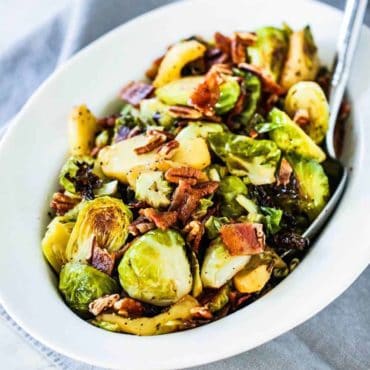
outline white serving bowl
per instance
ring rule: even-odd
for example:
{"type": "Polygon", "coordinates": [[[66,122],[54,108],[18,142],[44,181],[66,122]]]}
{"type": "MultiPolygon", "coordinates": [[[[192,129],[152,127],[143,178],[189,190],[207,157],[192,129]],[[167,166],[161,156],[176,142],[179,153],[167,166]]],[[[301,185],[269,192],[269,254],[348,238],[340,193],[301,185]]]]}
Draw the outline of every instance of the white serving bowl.
{"type": "Polygon", "coordinates": [[[349,86],[353,107],[352,122],[346,144],[346,159],[352,168],[349,184],[338,209],[300,266],[276,288],[256,302],[219,321],[188,331],[154,337],[138,337],[101,330],[81,320],[65,305],[56,288],[56,279],[42,256],[40,242],[48,220],[47,213],[50,196],[56,187],[55,179],[67,153],[66,119],[72,107],[84,102],[98,115],[110,112],[121,86],[130,80],[140,78],[153,59],[159,56],[171,42],[193,34],[211,36],[215,30],[227,33],[237,30],[248,30],[264,25],[279,25],[285,20],[295,29],[310,23],[312,27],[323,61],[329,63],[333,55],[341,17],[340,11],[316,2],[292,0],[238,0],[230,1],[206,0],[180,2],[148,13],[114,30],[79,53],[48,79],[37,91],[18,115],[1,144],[0,151],[0,203],[1,207],[0,288],[1,302],[12,317],[29,333],[45,345],[65,355],[91,364],[114,368],[168,369],[192,366],[218,360],[253,348],[283,333],[306,320],[323,308],[344,291],[366,267],[369,259],[370,163],[370,128],[370,70],[368,64],[370,57],[370,31],[364,27],[349,86]]]}

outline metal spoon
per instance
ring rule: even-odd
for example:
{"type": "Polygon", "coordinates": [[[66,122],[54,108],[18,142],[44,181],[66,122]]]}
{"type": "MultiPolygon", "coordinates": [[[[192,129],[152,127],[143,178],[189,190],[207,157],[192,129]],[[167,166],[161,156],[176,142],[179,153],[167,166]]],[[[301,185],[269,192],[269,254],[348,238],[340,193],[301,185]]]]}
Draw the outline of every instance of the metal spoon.
{"type": "Polygon", "coordinates": [[[347,0],[339,36],[336,54],[333,67],[333,75],[330,87],[330,94],[329,101],[330,111],[329,128],[326,137],[326,145],[328,157],[324,164],[325,169],[333,181],[335,189],[330,199],[322,211],[303,234],[303,237],[311,239],[317,234],[334,210],[345,188],[348,178],[348,169],[340,161],[336,154],[334,144],[334,130],[340,107],[348,80],[351,65],[356,48],[367,5],[368,0],[347,0]]]}

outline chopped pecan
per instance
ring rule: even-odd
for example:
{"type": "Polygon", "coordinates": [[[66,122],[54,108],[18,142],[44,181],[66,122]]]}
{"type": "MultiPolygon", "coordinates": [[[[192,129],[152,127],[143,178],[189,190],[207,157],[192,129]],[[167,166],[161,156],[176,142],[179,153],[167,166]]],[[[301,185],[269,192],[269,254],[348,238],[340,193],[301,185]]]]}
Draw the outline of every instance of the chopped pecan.
{"type": "Polygon", "coordinates": [[[145,73],[145,74],[149,79],[154,80],[158,72],[159,67],[164,57],[164,55],[154,60],[149,68],[145,73]]]}
{"type": "Polygon", "coordinates": [[[157,153],[162,157],[162,156],[167,159],[170,159],[174,155],[176,150],[180,145],[178,141],[176,140],[172,140],[168,142],[163,144],[157,149],[157,153]]]}
{"type": "Polygon", "coordinates": [[[204,224],[199,221],[197,221],[193,220],[186,225],[183,230],[187,235],[186,238],[187,242],[192,246],[192,250],[196,253],[198,253],[201,240],[205,230],[204,224]]]}
{"type": "Polygon", "coordinates": [[[290,181],[291,175],[293,171],[292,167],[291,166],[288,161],[284,158],[281,161],[279,169],[277,176],[277,185],[279,186],[281,185],[286,186],[290,181]]]}
{"type": "Polygon", "coordinates": [[[197,109],[185,106],[170,106],[169,109],[169,113],[173,116],[177,118],[187,119],[194,120],[202,118],[203,114],[198,110],[197,109]]]}
{"type": "Polygon", "coordinates": [[[113,307],[113,306],[120,298],[119,294],[113,294],[109,295],[106,295],[102,297],[100,297],[92,301],[89,305],[89,312],[93,314],[95,316],[99,315],[100,313],[108,309],[113,307]]]}
{"type": "Polygon", "coordinates": [[[190,311],[191,314],[194,319],[200,319],[211,320],[213,317],[212,312],[206,307],[192,307],[190,311]]]}
{"type": "Polygon", "coordinates": [[[167,141],[167,136],[163,133],[159,131],[155,131],[157,132],[148,133],[149,139],[146,145],[141,146],[134,149],[135,153],[139,155],[145,154],[150,152],[159,147],[164,143],[167,141]]]}
{"type": "Polygon", "coordinates": [[[147,208],[139,210],[139,214],[143,216],[154,222],[155,225],[162,230],[165,230],[172,226],[172,225],[176,223],[177,219],[177,212],[175,211],[170,211],[160,212],[153,208],[147,208]]]}
{"type": "Polygon", "coordinates": [[[255,74],[262,80],[263,87],[265,91],[273,93],[279,95],[283,94],[284,92],[283,88],[277,83],[274,80],[270,73],[261,67],[246,63],[241,63],[237,66],[244,70],[246,70],[255,74]]]}
{"type": "Polygon", "coordinates": [[[221,238],[231,255],[248,255],[259,254],[264,250],[265,246],[265,235],[263,231],[263,224],[244,222],[246,223],[241,223],[227,224],[223,225],[220,230],[221,238]]]}
{"type": "Polygon", "coordinates": [[[56,192],[55,194],[54,192],[52,199],[50,203],[50,207],[55,211],[58,216],[64,215],[65,213],[74,208],[74,206],[82,199],[78,198],[73,198],[61,192],[56,192]]]}
{"type": "Polygon", "coordinates": [[[176,168],[171,168],[166,171],[165,175],[165,179],[170,182],[173,183],[179,183],[180,179],[188,182],[192,185],[194,185],[198,182],[205,181],[209,180],[208,179],[207,175],[203,172],[199,170],[192,167],[180,167],[176,168]]]}
{"type": "Polygon", "coordinates": [[[97,269],[109,275],[111,275],[114,267],[115,261],[115,254],[111,254],[105,249],[99,247],[96,242],[96,241],[95,237],[93,243],[91,259],[90,260],[90,264],[97,269]]]}
{"type": "Polygon", "coordinates": [[[120,93],[120,97],[125,101],[135,106],[137,106],[141,101],[147,97],[154,91],[154,87],[152,85],[137,81],[132,81],[123,88],[120,93]]]}
{"type": "Polygon", "coordinates": [[[295,112],[293,120],[300,126],[304,126],[310,123],[310,119],[309,112],[305,109],[299,109],[295,112]]]}
{"type": "Polygon", "coordinates": [[[127,317],[138,317],[143,315],[144,311],[144,307],[141,302],[138,301],[131,298],[125,297],[115,302],[113,306],[114,309],[119,315],[127,317]]]}
{"type": "Polygon", "coordinates": [[[134,236],[142,235],[143,234],[155,228],[155,224],[147,219],[146,217],[139,217],[129,225],[128,229],[130,234],[134,236]]]}

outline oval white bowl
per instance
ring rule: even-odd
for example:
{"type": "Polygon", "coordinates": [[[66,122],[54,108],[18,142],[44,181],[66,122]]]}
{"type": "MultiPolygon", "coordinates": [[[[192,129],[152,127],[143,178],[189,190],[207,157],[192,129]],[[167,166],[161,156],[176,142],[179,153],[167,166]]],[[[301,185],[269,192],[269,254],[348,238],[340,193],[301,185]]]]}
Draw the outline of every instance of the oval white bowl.
{"type": "Polygon", "coordinates": [[[193,330],[155,337],[139,337],[112,333],[93,327],[76,316],[63,302],[56,289],[56,280],[41,254],[40,243],[47,221],[47,204],[55,185],[55,179],[67,153],[66,120],[72,106],[84,102],[99,116],[111,110],[120,87],[129,80],[141,78],[151,61],[162,53],[168,44],[193,34],[209,36],[216,30],[227,33],[237,30],[251,29],[264,25],[279,25],[286,20],[294,29],[310,23],[316,38],[323,61],[329,62],[333,56],[341,15],[337,10],[316,2],[292,0],[236,0],[228,2],[219,0],[181,2],[153,11],[130,22],[109,33],[76,55],[41,86],[18,115],[0,146],[0,201],[2,213],[0,225],[1,244],[0,251],[0,298],[7,311],[25,330],[45,345],[68,356],[95,365],[113,368],[171,369],[207,363],[251,349],[281,334],[306,320],[327,305],[345,290],[367,266],[370,253],[367,233],[370,204],[370,153],[366,147],[370,142],[370,71],[368,67],[370,38],[370,31],[364,27],[349,86],[353,104],[353,124],[347,139],[346,157],[352,168],[350,182],[338,209],[300,266],[275,289],[253,304],[221,320],[193,330]]]}

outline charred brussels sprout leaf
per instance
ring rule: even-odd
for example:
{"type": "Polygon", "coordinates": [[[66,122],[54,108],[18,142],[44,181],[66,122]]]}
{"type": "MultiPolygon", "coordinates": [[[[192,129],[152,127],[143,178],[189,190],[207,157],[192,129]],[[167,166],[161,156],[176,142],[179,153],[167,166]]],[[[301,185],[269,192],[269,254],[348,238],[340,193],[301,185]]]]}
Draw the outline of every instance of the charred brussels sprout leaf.
{"type": "Polygon", "coordinates": [[[70,262],[65,265],[60,272],[59,289],[62,293],[68,305],[77,313],[84,316],[88,314],[88,306],[90,302],[102,296],[117,293],[119,288],[117,282],[106,274],[90,266],[76,262],[70,262]]]}
{"type": "Polygon", "coordinates": [[[231,256],[221,239],[214,239],[206,250],[201,272],[201,277],[204,287],[215,288],[219,288],[226,283],[248,263],[250,256],[242,255],[244,256],[231,256]]]}
{"type": "Polygon", "coordinates": [[[278,81],[288,49],[288,42],[286,33],[284,30],[273,27],[264,27],[256,30],[257,37],[257,41],[255,45],[248,48],[248,52],[251,64],[258,66],[268,71],[275,81],[278,81]]]}
{"type": "Polygon", "coordinates": [[[322,149],[294,122],[289,117],[286,113],[276,108],[273,108],[268,115],[268,120],[279,126],[270,132],[270,136],[281,150],[292,153],[321,162],[325,160],[326,156],[322,149]]]}
{"type": "Polygon", "coordinates": [[[138,177],[136,181],[136,198],[141,201],[143,201],[152,206],[156,208],[164,207],[170,205],[170,196],[172,189],[167,181],[163,177],[163,173],[159,171],[143,171],[138,177]]]}
{"type": "Polygon", "coordinates": [[[128,227],[132,219],[131,211],[128,208],[120,199],[104,196],[94,200],[85,202],[78,215],[77,220],[66,249],[66,255],[69,260],[80,261],[84,262],[90,254],[91,248],[94,240],[100,248],[104,248],[111,252],[118,251],[123,245],[128,235],[128,227]]]}
{"type": "Polygon", "coordinates": [[[315,161],[294,156],[289,156],[288,160],[292,166],[299,185],[300,200],[299,203],[302,210],[306,212],[310,219],[313,220],[321,211],[323,209],[329,198],[329,181],[321,165],[315,161]]]}
{"type": "Polygon", "coordinates": [[[238,176],[247,176],[252,184],[257,185],[267,184],[275,182],[275,172],[281,153],[276,144],[269,140],[255,140],[246,136],[229,133],[222,133],[209,134],[209,141],[212,149],[226,164],[231,174],[238,176]]]}
{"type": "Polygon", "coordinates": [[[236,79],[230,76],[225,82],[220,85],[220,96],[215,106],[216,113],[220,115],[224,114],[232,109],[236,103],[240,94],[240,86],[236,79]]]}
{"type": "Polygon", "coordinates": [[[283,213],[284,212],[280,209],[273,208],[269,207],[261,207],[261,210],[264,215],[263,222],[266,226],[267,230],[270,234],[274,234],[280,230],[280,225],[283,213]]]}
{"type": "Polygon", "coordinates": [[[221,180],[219,188],[217,193],[218,193],[222,200],[221,203],[221,212],[223,216],[230,217],[237,217],[243,213],[243,209],[236,200],[236,197],[240,194],[247,194],[247,188],[245,184],[239,177],[235,176],[226,176],[221,180]]]}
{"type": "Polygon", "coordinates": [[[125,291],[133,298],[159,306],[166,306],[176,302],[191,291],[192,287],[192,277],[190,269],[190,265],[185,252],[185,243],[182,237],[176,231],[170,230],[163,231],[156,229],[145,234],[135,239],[119,264],[118,269],[121,284],[125,291]]]}

